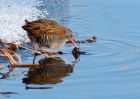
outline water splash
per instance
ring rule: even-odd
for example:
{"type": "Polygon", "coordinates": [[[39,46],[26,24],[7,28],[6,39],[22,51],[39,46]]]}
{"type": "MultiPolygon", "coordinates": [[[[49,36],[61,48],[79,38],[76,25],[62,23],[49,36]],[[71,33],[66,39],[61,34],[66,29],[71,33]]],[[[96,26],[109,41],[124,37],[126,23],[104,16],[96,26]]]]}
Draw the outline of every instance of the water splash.
{"type": "Polygon", "coordinates": [[[24,22],[25,18],[30,20],[34,20],[38,18],[38,17],[42,15],[40,10],[36,8],[41,4],[41,1],[35,0],[1,0],[0,7],[0,14],[1,12],[0,19],[0,25],[1,23],[0,30],[1,30],[0,33],[0,39],[4,40],[8,42],[21,42],[27,40],[26,32],[20,27],[24,24],[24,22]]]}

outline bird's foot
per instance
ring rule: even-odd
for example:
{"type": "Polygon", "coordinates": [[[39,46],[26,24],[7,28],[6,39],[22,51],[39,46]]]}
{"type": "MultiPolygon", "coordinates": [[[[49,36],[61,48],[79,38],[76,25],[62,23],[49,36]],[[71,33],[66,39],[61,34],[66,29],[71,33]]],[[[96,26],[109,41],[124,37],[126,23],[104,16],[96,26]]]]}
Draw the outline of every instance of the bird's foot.
{"type": "Polygon", "coordinates": [[[49,50],[42,50],[42,53],[46,53],[50,56],[53,55],[57,55],[63,53],[61,52],[56,52],[49,50]]]}

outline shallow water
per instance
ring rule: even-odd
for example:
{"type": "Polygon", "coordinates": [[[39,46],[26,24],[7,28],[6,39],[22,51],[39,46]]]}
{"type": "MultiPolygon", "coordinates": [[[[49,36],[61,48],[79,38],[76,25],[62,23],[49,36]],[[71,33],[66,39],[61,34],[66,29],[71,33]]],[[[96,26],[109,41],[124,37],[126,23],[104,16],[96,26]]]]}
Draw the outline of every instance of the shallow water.
{"type": "MultiPolygon", "coordinates": [[[[113,99],[140,99],[140,76],[139,78],[140,72],[139,62],[140,54],[140,45],[139,34],[140,30],[139,28],[140,16],[139,12],[140,0],[115,0],[101,0],[103,1],[95,0],[33,0],[27,1],[29,0],[14,0],[14,2],[7,0],[1,0],[3,1],[0,5],[0,12],[2,12],[1,17],[3,17],[3,22],[1,18],[0,20],[2,33],[0,34],[4,38],[6,38],[12,42],[15,37],[17,42],[22,42],[28,38],[21,41],[19,37],[26,37],[24,31],[20,28],[23,24],[23,20],[26,18],[31,20],[41,18],[50,18],[56,20],[62,24],[71,28],[74,32],[76,39],[80,40],[83,39],[90,38],[94,35],[98,37],[97,42],[93,43],[80,44],[81,51],[84,51],[88,53],[87,55],[80,55],[79,60],[72,69],[68,71],[65,75],[58,77],[62,80],[58,83],[54,84],[27,84],[23,83],[23,78],[27,78],[27,76],[29,69],[27,68],[18,68],[11,72],[9,77],[0,81],[0,92],[15,92],[19,94],[0,95],[0,99],[19,99],[32,98],[36,99],[40,98],[45,99],[47,98],[52,99],[113,99]],[[23,6],[25,8],[21,16],[21,10],[23,6]],[[10,17],[10,15],[17,16],[15,17],[10,17]],[[9,9],[8,5],[12,5],[9,9]],[[9,36],[11,32],[12,36],[9,36]],[[43,89],[37,89],[39,88],[45,88],[43,89]],[[9,35],[8,37],[5,35],[9,35]]],[[[73,46],[68,44],[64,48],[58,49],[68,54],[57,55],[68,64],[73,64],[74,58],[71,53],[73,46]]],[[[33,58],[32,56],[26,56],[22,55],[22,63],[31,63],[33,58]]],[[[37,62],[42,58],[46,56],[39,56],[36,61],[37,62]]],[[[9,70],[6,68],[0,72],[5,73],[9,70]]],[[[2,63],[0,64],[6,67],[9,63],[2,63]]],[[[19,52],[23,53],[24,51],[19,52]]]]}

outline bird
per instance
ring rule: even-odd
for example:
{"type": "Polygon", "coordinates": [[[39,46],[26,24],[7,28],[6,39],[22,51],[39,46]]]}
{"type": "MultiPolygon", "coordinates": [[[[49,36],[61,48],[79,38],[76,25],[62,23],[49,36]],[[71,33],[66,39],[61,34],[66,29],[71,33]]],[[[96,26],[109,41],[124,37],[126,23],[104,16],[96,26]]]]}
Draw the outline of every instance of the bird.
{"type": "Polygon", "coordinates": [[[69,41],[74,44],[75,47],[79,47],[75,40],[74,39],[73,33],[71,29],[68,28],[63,26],[57,22],[53,20],[47,19],[40,19],[32,21],[27,21],[29,20],[25,19],[25,25],[22,26],[22,27],[26,32],[27,30],[27,35],[31,42],[31,44],[33,48],[34,49],[35,49],[35,45],[38,45],[41,51],[41,52],[45,52],[49,54],[50,55],[55,52],[49,50],[45,50],[45,48],[52,48],[54,49],[64,47],[65,43],[68,41],[69,41]]]}

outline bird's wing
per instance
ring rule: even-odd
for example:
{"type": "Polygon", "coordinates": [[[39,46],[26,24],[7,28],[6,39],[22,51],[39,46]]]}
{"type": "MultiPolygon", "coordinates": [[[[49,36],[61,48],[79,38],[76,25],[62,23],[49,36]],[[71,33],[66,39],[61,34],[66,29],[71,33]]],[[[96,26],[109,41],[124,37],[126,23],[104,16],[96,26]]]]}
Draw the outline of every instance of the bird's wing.
{"type": "Polygon", "coordinates": [[[64,39],[64,31],[61,31],[57,29],[52,29],[54,28],[50,29],[47,30],[45,28],[44,30],[40,30],[40,32],[43,34],[39,36],[43,36],[40,38],[47,40],[49,41],[47,42],[52,42],[59,41],[64,39]]]}
{"type": "Polygon", "coordinates": [[[39,34],[47,36],[50,35],[55,38],[60,38],[60,39],[64,37],[65,32],[65,28],[57,23],[58,22],[52,21],[54,20],[40,19],[42,20],[38,20],[30,22],[27,23],[26,21],[26,23],[22,28],[32,35],[34,35],[34,37],[37,37],[39,34]]]}

